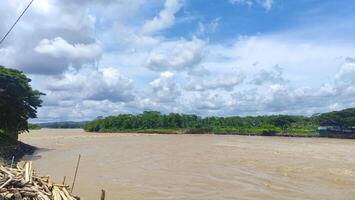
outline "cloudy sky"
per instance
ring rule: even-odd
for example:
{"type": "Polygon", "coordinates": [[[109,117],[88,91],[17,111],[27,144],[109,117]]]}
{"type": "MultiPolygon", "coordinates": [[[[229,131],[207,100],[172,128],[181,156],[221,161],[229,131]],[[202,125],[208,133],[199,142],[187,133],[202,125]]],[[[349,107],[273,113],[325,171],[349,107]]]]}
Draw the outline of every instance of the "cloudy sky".
{"type": "MultiPolygon", "coordinates": [[[[280,113],[310,115],[316,113],[355,106],[355,0],[151,0],[36,0],[18,25],[0,48],[0,65],[22,70],[33,79],[33,87],[45,93],[43,106],[39,111],[37,122],[65,120],[89,120],[101,115],[105,116],[123,113],[139,113],[145,110],[156,110],[166,113],[171,112],[192,113],[204,116],[213,115],[219,116],[273,114],[280,113]]],[[[26,6],[30,0],[2,0],[0,8],[0,35],[3,35],[26,6]]]]}

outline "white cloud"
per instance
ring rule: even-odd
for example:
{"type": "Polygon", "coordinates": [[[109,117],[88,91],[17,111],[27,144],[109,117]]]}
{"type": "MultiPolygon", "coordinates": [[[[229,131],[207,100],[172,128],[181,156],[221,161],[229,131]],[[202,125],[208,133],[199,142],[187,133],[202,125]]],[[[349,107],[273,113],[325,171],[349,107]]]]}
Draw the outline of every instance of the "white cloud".
{"type": "Polygon", "coordinates": [[[253,78],[252,83],[256,84],[257,85],[261,85],[265,83],[272,83],[274,84],[279,83],[283,83],[287,81],[283,78],[283,69],[277,65],[270,69],[262,69],[256,73],[254,77],[253,78]]]}
{"type": "MultiPolygon", "coordinates": [[[[294,114],[308,114],[346,107],[355,106],[354,61],[345,57],[354,57],[355,49],[351,38],[341,38],[342,43],[336,35],[340,32],[328,34],[330,26],[339,31],[334,24],[324,27],[311,27],[306,30],[302,26],[280,32],[261,33],[254,36],[242,36],[238,38],[224,37],[220,39],[220,34],[224,36],[224,30],[220,30],[209,39],[220,25],[226,26],[225,21],[215,16],[194,16],[190,6],[180,13],[184,0],[161,0],[157,1],[137,0],[109,0],[105,1],[91,0],[43,0],[37,1],[19,24],[0,49],[0,60],[1,64],[22,70],[29,74],[35,87],[48,94],[44,98],[44,106],[40,111],[40,116],[43,120],[80,119],[91,119],[99,115],[109,115],[123,113],[136,113],[146,110],[157,110],[165,112],[184,112],[205,115],[247,115],[281,113],[294,114]],[[155,17],[151,18],[150,8],[159,6],[163,1],[165,5],[155,17]],[[185,27],[177,32],[163,32],[177,23],[185,27]],[[201,22],[199,27],[189,27],[195,22],[201,22]],[[177,13],[182,14],[184,19],[177,19],[177,13]],[[186,16],[191,17],[194,21],[185,21],[186,16]],[[191,39],[191,35],[200,36],[191,39]]],[[[4,32],[13,21],[13,17],[7,13],[19,14],[27,3],[21,0],[5,0],[0,8],[0,32],[4,32]]],[[[252,7],[259,6],[268,10],[272,9],[278,1],[266,0],[230,0],[231,3],[248,5],[252,7]]],[[[229,18],[222,14],[223,19],[229,18]]]]}
{"type": "Polygon", "coordinates": [[[184,70],[195,67],[197,65],[202,61],[205,52],[204,48],[205,46],[205,42],[199,39],[195,38],[190,41],[187,41],[183,39],[176,41],[163,43],[152,51],[148,57],[146,66],[150,69],[157,71],[174,70],[181,71],[179,70],[184,70]]]}
{"type": "MultiPolygon", "coordinates": [[[[77,60],[73,64],[73,60],[58,58],[45,54],[38,53],[35,49],[41,41],[47,38],[60,38],[70,44],[91,44],[95,43],[94,35],[95,19],[89,12],[86,5],[79,6],[72,4],[62,4],[64,1],[49,1],[43,0],[39,1],[35,1],[33,5],[30,9],[17,25],[2,45],[2,49],[10,49],[11,51],[6,57],[5,63],[10,67],[22,70],[27,73],[40,74],[59,74],[65,71],[71,65],[75,65],[78,69],[81,64],[89,62],[89,60],[77,60]]],[[[14,1],[4,0],[0,9],[0,17],[2,19],[0,23],[0,32],[5,32],[13,21],[15,16],[19,14],[24,9],[28,2],[19,0],[12,0],[14,1]],[[13,13],[10,15],[1,14],[1,13],[13,13]]],[[[62,41],[56,39],[55,43],[69,46],[62,41]]],[[[96,53],[98,51],[98,47],[93,46],[96,53]]],[[[72,56],[72,54],[65,56],[72,56]]]]}
{"type": "Polygon", "coordinates": [[[170,27],[174,24],[175,18],[175,14],[179,11],[182,6],[182,4],[181,0],[165,0],[164,9],[160,11],[159,15],[154,17],[152,20],[146,21],[146,22],[143,27],[143,32],[148,34],[150,33],[154,33],[165,29],[170,27]]]}
{"type": "Polygon", "coordinates": [[[174,77],[174,73],[167,71],[161,73],[159,78],[156,79],[151,82],[150,83],[150,84],[153,89],[153,95],[154,93],[153,97],[152,95],[153,101],[160,102],[174,102],[179,95],[180,95],[180,91],[175,82],[174,77]]]}
{"type": "Polygon", "coordinates": [[[204,93],[198,94],[195,98],[191,99],[193,100],[189,103],[195,107],[195,109],[202,110],[204,110],[208,112],[212,111],[219,111],[223,109],[227,106],[226,96],[216,93],[206,92],[202,92],[204,93]]]}
{"type": "Polygon", "coordinates": [[[138,30],[137,29],[139,28],[128,26],[126,25],[117,21],[113,24],[111,32],[105,34],[104,37],[108,42],[109,40],[109,45],[112,45],[113,42],[117,43],[118,46],[123,46],[127,48],[127,47],[135,50],[144,50],[152,48],[159,44],[160,40],[160,38],[144,34],[138,30]]]}
{"type": "Polygon", "coordinates": [[[323,41],[312,40],[314,41],[304,40],[299,40],[282,35],[275,34],[273,35],[247,37],[241,37],[230,45],[211,45],[207,47],[209,55],[205,62],[201,63],[209,70],[220,71],[226,73],[234,68],[242,69],[247,74],[252,74],[263,69],[269,70],[276,65],[282,66],[283,70],[282,75],[294,84],[299,86],[302,85],[319,85],[328,81],[337,71],[337,67],[344,62],[342,58],[352,56],[355,48],[349,45],[328,42],[326,45],[323,41]]]}
{"type": "Polygon", "coordinates": [[[62,96],[58,99],[70,97],[70,99],[87,100],[94,100],[98,101],[107,100],[113,102],[125,102],[130,101],[134,99],[133,90],[133,86],[132,81],[124,76],[115,68],[104,68],[96,69],[91,67],[87,67],[77,71],[74,70],[66,72],[62,77],[57,78],[53,78],[47,85],[47,90],[61,95],[62,96]],[[80,95],[76,94],[80,93],[80,95]]]}
{"type": "Polygon", "coordinates": [[[244,4],[249,6],[250,7],[254,5],[255,3],[259,4],[267,10],[270,10],[272,8],[274,1],[272,0],[229,0],[230,3],[235,4],[244,4]]]}
{"type": "Polygon", "coordinates": [[[263,7],[268,10],[270,10],[271,9],[274,2],[272,1],[274,0],[263,0],[262,3],[263,7]]]}
{"type": "Polygon", "coordinates": [[[230,3],[235,4],[245,4],[249,6],[250,8],[253,4],[253,0],[229,0],[230,3]]]}
{"type": "Polygon", "coordinates": [[[195,79],[189,83],[186,87],[186,90],[193,91],[195,91],[218,90],[216,89],[223,90],[231,91],[233,90],[235,86],[242,84],[245,78],[245,74],[241,73],[232,73],[228,74],[225,74],[219,77],[213,76],[213,79],[209,79],[206,77],[199,78],[195,79]]]}
{"type": "Polygon", "coordinates": [[[344,63],[341,67],[337,73],[335,77],[337,82],[351,84],[355,84],[355,59],[351,58],[347,58],[344,63]]]}
{"type": "Polygon", "coordinates": [[[216,31],[220,24],[221,19],[223,19],[220,17],[218,17],[209,22],[210,23],[205,24],[201,22],[198,23],[198,25],[197,29],[195,33],[195,35],[201,35],[214,33],[216,31]]]}
{"type": "Polygon", "coordinates": [[[102,50],[99,44],[95,43],[89,44],[81,44],[83,43],[71,44],[67,42],[67,41],[60,37],[58,37],[52,40],[45,39],[41,40],[39,44],[35,47],[35,51],[42,54],[46,54],[56,58],[62,58],[84,60],[95,60],[99,58],[102,54],[102,50]]]}

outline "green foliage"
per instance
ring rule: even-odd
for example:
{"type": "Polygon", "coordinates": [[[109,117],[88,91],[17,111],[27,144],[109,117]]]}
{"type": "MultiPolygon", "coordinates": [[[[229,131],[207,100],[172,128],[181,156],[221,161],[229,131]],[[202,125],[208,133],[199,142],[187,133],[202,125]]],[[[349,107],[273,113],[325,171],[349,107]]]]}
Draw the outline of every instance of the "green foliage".
{"type": "Polygon", "coordinates": [[[146,111],[138,115],[129,115],[125,114],[98,119],[88,123],[84,127],[85,130],[91,132],[128,132],[161,133],[203,133],[226,134],[259,135],[298,136],[319,136],[316,130],[319,125],[345,126],[350,127],[355,127],[355,109],[346,109],[346,110],[322,114],[309,117],[301,116],[282,115],[235,117],[210,117],[202,118],[195,115],[191,115],[172,113],[165,115],[155,111],[146,111]]]}
{"type": "Polygon", "coordinates": [[[29,130],[38,130],[42,128],[40,125],[36,124],[29,124],[28,127],[29,130]]]}
{"type": "Polygon", "coordinates": [[[4,134],[16,140],[19,133],[26,131],[28,131],[28,124],[27,120],[30,118],[36,118],[37,108],[41,106],[42,101],[40,100],[40,96],[44,94],[36,90],[33,90],[29,83],[32,81],[23,73],[17,70],[10,69],[0,66],[0,129],[2,129],[4,134]]]}
{"type": "Polygon", "coordinates": [[[281,128],[285,129],[291,125],[293,123],[297,121],[297,117],[293,116],[283,115],[278,115],[276,116],[271,116],[270,119],[270,123],[275,126],[277,127],[281,127],[281,128]]]}
{"type": "Polygon", "coordinates": [[[173,133],[209,133],[222,134],[275,135],[278,133],[296,130],[300,127],[304,128],[309,127],[308,133],[311,133],[312,127],[316,125],[306,117],[298,116],[274,115],[276,116],[234,117],[210,117],[202,118],[195,115],[191,115],[172,113],[165,115],[155,111],[146,111],[141,114],[137,115],[122,114],[122,115],[107,117],[103,119],[101,118],[88,123],[84,127],[85,130],[91,132],[140,132],[173,133]]]}
{"type": "Polygon", "coordinates": [[[86,121],[76,122],[68,121],[64,121],[66,122],[55,122],[43,123],[39,124],[40,126],[44,128],[61,129],[72,129],[81,128],[87,123],[86,121]]]}
{"type": "MultiPolygon", "coordinates": [[[[281,129],[278,127],[274,125],[269,124],[265,124],[267,125],[264,125],[261,127],[262,131],[262,135],[269,136],[275,135],[279,132],[281,132],[281,129]]],[[[283,123],[280,125],[283,129],[285,125],[283,123]]]]}
{"type": "Polygon", "coordinates": [[[319,115],[318,120],[319,120],[319,124],[323,126],[335,126],[343,128],[355,127],[355,108],[351,108],[340,111],[337,111],[326,113],[319,115]]]}

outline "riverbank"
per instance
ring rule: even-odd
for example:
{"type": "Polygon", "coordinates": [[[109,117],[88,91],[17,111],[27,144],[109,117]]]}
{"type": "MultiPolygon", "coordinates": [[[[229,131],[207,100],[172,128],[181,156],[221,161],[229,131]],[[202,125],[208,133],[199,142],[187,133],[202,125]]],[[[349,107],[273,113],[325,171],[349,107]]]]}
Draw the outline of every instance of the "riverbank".
{"type": "Polygon", "coordinates": [[[291,132],[275,132],[267,131],[260,129],[253,129],[248,131],[240,132],[233,130],[216,130],[190,129],[136,129],[118,130],[114,130],[108,129],[106,130],[101,130],[95,133],[127,133],[150,134],[203,134],[226,135],[230,135],[253,136],[259,136],[294,137],[309,138],[313,137],[318,138],[330,138],[351,139],[355,139],[355,134],[342,134],[334,133],[321,134],[315,131],[311,130],[305,130],[297,132],[295,129],[291,132]]]}
{"type": "Polygon", "coordinates": [[[13,156],[16,162],[17,161],[21,160],[24,156],[29,155],[33,155],[38,149],[37,147],[24,143],[20,141],[14,141],[0,137],[0,163],[6,164],[11,163],[13,156]]]}

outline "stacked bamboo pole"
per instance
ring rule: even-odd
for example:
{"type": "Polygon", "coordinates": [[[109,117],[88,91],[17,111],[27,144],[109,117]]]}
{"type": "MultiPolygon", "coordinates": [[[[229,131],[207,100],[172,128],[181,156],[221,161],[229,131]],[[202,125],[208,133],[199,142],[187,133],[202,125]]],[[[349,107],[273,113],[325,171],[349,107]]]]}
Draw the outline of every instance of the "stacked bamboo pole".
{"type": "Polygon", "coordinates": [[[70,191],[69,185],[59,184],[54,184],[49,176],[41,176],[36,174],[33,169],[32,162],[26,162],[22,168],[18,164],[15,168],[9,167],[0,166],[0,200],[52,200],[77,200],[78,198],[73,196],[69,191],[70,191]]]}

